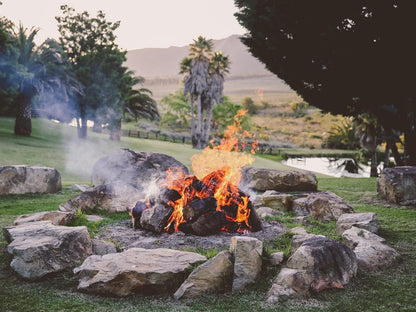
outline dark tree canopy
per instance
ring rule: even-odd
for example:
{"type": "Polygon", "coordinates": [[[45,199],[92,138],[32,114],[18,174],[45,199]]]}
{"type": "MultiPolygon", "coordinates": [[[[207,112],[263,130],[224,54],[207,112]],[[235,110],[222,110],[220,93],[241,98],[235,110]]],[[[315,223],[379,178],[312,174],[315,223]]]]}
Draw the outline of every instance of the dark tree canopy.
{"type": "Polygon", "coordinates": [[[325,0],[265,0],[261,1],[247,0],[234,0],[239,12],[235,14],[238,20],[249,32],[241,39],[249,48],[252,54],[265,64],[267,68],[281,78],[310,104],[330,112],[351,115],[367,112],[375,114],[386,128],[399,129],[405,133],[406,152],[412,165],[416,165],[416,128],[416,46],[415,42],[416,22],[414,16],[416,1],[412,0],[345,0],[341,1],[325,0]]]}

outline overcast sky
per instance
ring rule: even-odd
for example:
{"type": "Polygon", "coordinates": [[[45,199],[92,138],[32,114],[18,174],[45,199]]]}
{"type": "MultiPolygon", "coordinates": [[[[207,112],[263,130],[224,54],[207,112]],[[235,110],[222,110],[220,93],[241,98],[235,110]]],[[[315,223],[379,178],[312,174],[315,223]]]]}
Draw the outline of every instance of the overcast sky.
{"type": "Polygon", "coordinates": [[[0,7],[0,14],[8,18],[17,24],[21,21],[25,27],[29,28],[33,26],[40,28],[36,42],[40,43],[48,37],[59,38],[55,16],[61,15],[60,4],[67,4],[78,12],[87,11],[94,17],[98,10],[102,10],[106,15],[107,20],[113,22],[120,20],[121,24],[117,32],[117,43],[121,48],[129,50],[141,48],[155,47],[186,46],[200,35],[210,39],[221,39],[234,34],[244,34],[244,30],[238,23],[233,15],[237,11],[232,0],[0,0],[4,3],[0,7]]]}

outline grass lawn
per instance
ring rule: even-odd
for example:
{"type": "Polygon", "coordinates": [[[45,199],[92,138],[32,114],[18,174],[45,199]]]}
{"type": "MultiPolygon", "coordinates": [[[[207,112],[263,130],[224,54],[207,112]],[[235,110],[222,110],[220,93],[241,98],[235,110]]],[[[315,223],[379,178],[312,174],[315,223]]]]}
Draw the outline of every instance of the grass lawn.
{"type": "MultiPolygon", "coordinates": [[[[289,301],[280,306],[264,304],[266,294],[277,272],[265,272],[258,283],[240,292],[206,296],[193,300],[175,301],[171,296],[144,296],[138,295],[120,299],[83,294],[76,291],[77,281],[69,270],[48,277],[36,282],[27,282],[17,277],[9,266],[11,258],[6,251],[6,243],[3,236],[0,237],[0,311],[178,311],[347,311],[416,311],[416,209],[411,207],[389,207],[376,197],[376,178],[333,178],[318,175],[318,190],[330,190],[340,196],[358,212],[376,212],[381,224],[380,235],[402,255],[402,260],[392,267],[377,273],[359,272],[358,276],[342,290],[328,290],[304,300],[289,301]]],[[[88,183],[92,164],[101,156],[121,147],[128,147],[134,150],[162,152],[173,156],[189,166],[189,156],[196,152],[186,145],[130,138],[123,138],[121,142],[109,142],[106,136],[90,133],[87,141],[81,143],[75,139],[75,129],[59,125],[39,120],[34,121],[33,137],[27,138],[16,137],[12,134],[13,128],[12,120],[0,118],[0,165],[9,164],[39,164],[55,167],[61,172],[64,185],[63,190],[57,194],[41,195],[9,195],[0,197],[0,227],[9,226],[19,214],[58,209],[59,204],[79,193],[64,188],[74,183],[88,183]]],[[[272,160],[257,158],[255,166],[281,169],[285,167],[272,160]]]]}

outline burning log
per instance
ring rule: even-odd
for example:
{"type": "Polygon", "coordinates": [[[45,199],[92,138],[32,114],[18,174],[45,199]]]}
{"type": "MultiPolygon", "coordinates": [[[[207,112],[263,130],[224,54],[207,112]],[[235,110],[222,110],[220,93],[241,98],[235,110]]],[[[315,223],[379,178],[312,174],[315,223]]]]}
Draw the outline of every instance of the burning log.
{"type": "Polygon", "coordinates": [[[188,222],[192,222],[199,218],[202,215],[211,212],[215,211],[217,207],[217,200],[212,196],[209,197],[201,199],[199,197],[195,197],[189,204],[184,207],[183,208],[183,215],[184,219],[188,222]]]}
{"type": "Polygon", "coordinates": [[[178,229],[183,232],[188,234],[192,234],[202,236],[206,236],[216,234],[220,232],[224,226],[226,222],[226,217],[224,212],[220,211],[216,211],[201,215],[195,222],[191,223],[183,223],[179,224],[178,229]]]}

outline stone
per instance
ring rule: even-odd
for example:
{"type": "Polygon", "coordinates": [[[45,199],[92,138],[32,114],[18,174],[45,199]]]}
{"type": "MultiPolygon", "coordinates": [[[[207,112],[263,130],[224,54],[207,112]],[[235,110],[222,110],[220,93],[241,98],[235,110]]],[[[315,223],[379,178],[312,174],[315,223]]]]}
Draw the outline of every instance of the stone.
{"type": "Polygon", "coordinates": [[[310,191],[317,191],[317,181],[316,177],[313,173],[305,171],[287,171],[271,169],[247,167],[242,170],[242,185],[247,188],[257,191],[276,190],[274,191],[285,192],[310,191]]]}
{"type": "Polygon", "coordinates": [[[302,233],[299,231],[300,234],[294,235],[292,239],[292,243],[290,252],[292,253],[307,240],[311,239],[320,238],[325,238],[325,236],[324,235],[320,235],[307,233],[306,234],[302,233]]]}
{"type": "Polygon", "coordinates": [[[355,213],[352,207],[344,202],[342,198],[333,193],[328,191],[322,192],[310,193],[307,197],[295,199],[293,206],[293,210],[297,216],[310,216],[313,218],[322,222],[325,222],[337,220],[342,214],[347,213],[355,213]]]}
{"type": "Polygon", "coordinates": [[[281,252],[276,252],[271,254],[269,258],[269,264],[273,266],[277,266],[281,264],[284,260],[284,252],[279,251],[281,252]]]}
{"type": "Polygon", "coordinates": [[[157,204],[152,207],[143,211],[140,220],[140,224],[143,229],[146,229],[156,233],[161,233],[166,225],[169,218],[173,211],[173,207],[157,204]]]}
{"type": "Polygon", "coordinates": [[[257,215],[263,219],[265,219],[267,217],[273,218],[272,217],[279,214],[279,212],[268,207],[259,207],[261,208],[256,209],[257,215]]]}
{"type": "Polygon", "coordinates": [[[191,273],[185,281],[175,293],[173,297],[177,300],[183,298],[196,298],[211,293],[222,293],[231,288],[233,276],[233,255],[228,251],[223,251],[199,266],[191,273]]]}
{"type": "Polygon", "coordinates": [[[264,206],[269,207],[275,210],[283,212],[287,212],[292,210],[292,205],[295,198],[295,196],[274,191],[267,191],[262,195],[263,203],[264,201],[264,206]]]}
{"type": "Polygon", "coordinates": [[[148,294],[173,293],[183,282],[191,270],[192,266],[197,264],[202,261],[206,261],[206,257],[196,253],[161,248],[155,249],[132,248],[123,252],[104,255],[93,255],[87,258],[82,265],[74,269],[74,273],[78,275],[79,279],[78,290],[85,292],[107,296],[111,296],[124,297],[135,293],[148,294]]]}
{"type": "Polygon", "coordinates": [[[262,265],[262,259],[263,245],[262,241],[252,237],[235,236],[231,238],[230,250],[234,256],[234,269],[232,291],[237,291],[243,289],[248,285],[254,283],[261,273],[262,265]]]}
{"type": "Polygon", "coordinates": [[[357,262],[356,257],[353,251],[345,245],[335,240],[324,237],[315,237],[304,241],[288,260],[285,267],[280,271],[267,295],[267,303],[276,303],[281,302],[289,298],[307,295],[313,292],[320,292],[328,288],[342,288],[357,274],[357,262]]]}
{"type": "Polygon", "coordinates": [[[342,234],[345,244],[353,250],[357,258],[358,268],[363,271],[379,271],[388,268],[400,258],[400,254],[395,250],[387,245],[386,246],[385,239],[369,231],[353,226],[342,234]]]}
{"type": "Polygon", "coordinates": [[[75,214],[71,212],[53,211],[44,211],[46,212],[41,212],[30,214],[20,215],[13,223],[14,226],[19,225],[30,222],[45,221],[50,221],[55,225],[66,225],[73,219],[74,215],[75,214]]]}
{"type": "Polygon", "coordinates": [[[377,233],[380,227],[379,221],[377,215],[371,212],[365,213],[354,213],[342,214],[337,221],[337,233],[342,234],[346,230],[353,226],[365,229],[373,233],[377,233]]]}
{"type": "Polygon", "coordinates": [[[397,167],[391,168],[386,168],[382,170],[382,171],[377,179],[377,191],[378,195],[384,198],[388,201],[400,205],[416,205],[416,167],[406,166],[401,166],[397,167]]]}
{"type": "Polygon", "coordinates": [[[288,231],[296,235],[306,235],[308,234],[306,230],[304,229],[306,228],[300,227],[294,227],[296,228],[292,228],[288,231]]]}
{"type": "Polygon", "coordinates": [[[107,254],[116,253],[117,251],[116,247],[114,243],[98,239],[92,239],[92,254],[97,255],[103,255],[107,254]]]}
{"type": "Polygon", "coordinates": [[[51,221],[28,222],[17,226],[5,227],[3,231],[6,241],[10,243],[7,247],[7,252],[13,256],[10,266],[17,274],[25,279],[34,280],[38,279],[50,273],[55,273],[74,266],[88,257],[92,252],[92,243],[88,232],[85,226],[71,227],[53,225],[51,221]]]}
{"type": "Polygon", "coordinates": [[[90,222],[99,222],[104,220],[107,218],[97,215],[85,215],[86,219],[90,222]]]}
{"type": "Polygon", "coordinates": [[[61,190],[61,178],[60,174],[56,169],[42,166],[35,166],[18,165],[14,166],[0,166],[0,195],[11,194],[41,193],[54,193],[61,190]]]}
{"type": "Polygon", "coordinates": [[[95,164],[92,171],[92,184],[95,186],[117,182],[121,182],[125,184],[129,184],[137,188],[142,191],[145,191],[151,182],[157,180],[162,181],[166,176],[169,168],[176,168],[188,174],[188,169],[181,163],[172,157],[164,154],[147,152],[136,152],[123,148],[115,152],[98,160],[95,164]]]}
{"type": "Polygon", "coordinates": [[[145,199],[145,195],[133,186],[123,183],[117,182],[104,185],[100,185],[92,189],[82,193],[72,198],[59,206],[59,211],[72,212],[76,212],[80,210],[85,213],[89,209],[100,209],[112,212],[123,212],[130,211],[135,206],[137,202],[145,199]]]}

